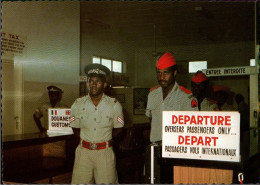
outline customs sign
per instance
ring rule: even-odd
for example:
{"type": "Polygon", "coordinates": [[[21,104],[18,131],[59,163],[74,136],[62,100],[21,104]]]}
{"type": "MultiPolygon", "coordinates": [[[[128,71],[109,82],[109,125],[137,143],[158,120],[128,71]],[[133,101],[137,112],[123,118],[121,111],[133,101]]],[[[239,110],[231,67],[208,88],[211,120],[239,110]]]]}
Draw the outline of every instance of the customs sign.
{"type": "Polygon", "coordinates": [[[48,120],[49,128],[47,132],[47,134],[72,134],[73,132],[71,127],[70,126],[70,117],[71,109],[63,108],[58,108],[56,109],[48,109],[48,120]]]}
{"type": "Polygon", "coordinates": [[[210,111],[163,111],[162,150],[162,156],[166,158],[175,158],[196,159],[205,160],[224,161],[239,162],[240,158],[240,115],[238,112],[210,111]]]}

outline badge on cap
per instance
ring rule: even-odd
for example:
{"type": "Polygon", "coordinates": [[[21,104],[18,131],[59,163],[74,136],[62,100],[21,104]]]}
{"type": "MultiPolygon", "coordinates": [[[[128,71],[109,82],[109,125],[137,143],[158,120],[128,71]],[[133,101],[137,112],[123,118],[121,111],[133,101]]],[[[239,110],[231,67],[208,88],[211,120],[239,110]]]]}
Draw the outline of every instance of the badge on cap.
{"type": "Polygon", "coordinates": [[[110,70],[105,66],[100,64],[89,64],[87,67],[86,65],[85,72],[88,76],[95,75],[99,75],[108,76],[110,74],[110,70]]]}
{"type": "Polygon", "coordinates": [[[176,61],[173,55],[169,52],[166,53],[160,57],[158,61],[156,63],[156,68],[159,69],[165,69],[170,67],[176,65],[176,61]]]}
{"type": "Polygon", "coordinates": [[[47,88],[49,92],[59,92],[63,93],[63,91],[59,88],[55,86],[51,85],[52,86],[48,86],[47,88]]]}

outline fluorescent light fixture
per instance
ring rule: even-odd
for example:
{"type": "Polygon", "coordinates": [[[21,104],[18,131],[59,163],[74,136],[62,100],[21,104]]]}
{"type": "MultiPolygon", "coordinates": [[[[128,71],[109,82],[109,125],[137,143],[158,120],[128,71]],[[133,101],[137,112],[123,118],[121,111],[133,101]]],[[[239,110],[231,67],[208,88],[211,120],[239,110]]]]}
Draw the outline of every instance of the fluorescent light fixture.
{"type": "Polygon", "coordinates": [[[199,70],[207,69],[207,61],[190,61],[189,64],[189,73],[195,73],[199,70]]]}

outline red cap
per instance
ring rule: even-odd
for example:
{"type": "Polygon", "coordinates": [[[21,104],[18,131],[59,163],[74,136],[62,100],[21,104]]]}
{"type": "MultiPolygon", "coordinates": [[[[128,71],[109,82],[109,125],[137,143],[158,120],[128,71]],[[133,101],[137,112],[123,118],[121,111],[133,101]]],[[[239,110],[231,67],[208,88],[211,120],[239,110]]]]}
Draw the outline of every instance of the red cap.
{"type": "Polygon", "coordinates": [[[158,61],[156,63],[156,68],[159,69],[165,69],[172,66],[176,65],[176,62],[174,56],[169,52],[166,53],[160,57],[158,61]]]}
{"type": "Polygon", "coordinates": [[[192,78],[192,82],[199,83],[206,81],[207,79],[206,75],[201,71],[198,71],[192,78]]]}
{"type": "Polygon", "coordinates": [[[220,91],[224,91],[229,92],[230,90],[228,87],[220,85],[217,85],[213,86],[213,91],[215,92],[220,91]]]}

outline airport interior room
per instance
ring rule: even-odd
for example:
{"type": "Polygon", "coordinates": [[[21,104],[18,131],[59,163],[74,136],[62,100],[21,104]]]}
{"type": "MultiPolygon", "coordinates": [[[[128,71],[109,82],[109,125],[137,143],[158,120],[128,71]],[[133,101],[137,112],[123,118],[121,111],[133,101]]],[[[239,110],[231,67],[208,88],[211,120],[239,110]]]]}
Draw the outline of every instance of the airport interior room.
{"type": "MultiPolygon", "coordinates": [[[[72,132],[52,134],[46,130],[41,132],[36,123],[34,115],[41,105],[49,101],[48,92],[54,86],[62,90],[62,103],[69,111],[75,100],[88,94],[86,66],[93,63],[98,63],[107,66],[111,71],[105,92],[108,96],[113,97],[122,105],[124,116],[124,127],[119,135],[113,139],[113,149],[115,153],[118,183],[131,184],[146,184],[161,183],[162,173],[157,173],[156,166],[166,163],[172,167],[171,175],[167,176],[172,184],[219,184],[260,183],[259,127],[260,123],[259,75],[260,53],[260,3],[254,0],[241,2],[227,1],[198,2],[190,1],[44,1],[2,1],[2,21],[1,40],[2,46],[1,61],[2,75],[1,79],[2,85],[2,183],[9,184],[18,183],[49,184],[71,184],[75,153],[79,141],[72,132]],[[226,87],[228,94],[227,105],[231,108],[229,112],[239,117],[235,95],[241,94],[249,108],[248,130],[244,132],[237,126],[238,131],[227,136],[219,134],[219,138],[244,138],[246,148],[241,145],[239,139],[233,143],[228,141],[222,142],[225,147],[233,145],[237,153],[233,157],[210,155],[208,159],[204,154],[172,154],[171,158],[163,156],[165,151],[157,157],[150,155],[149,169],[145,164],[147,160],[146,149],[151,146],[150,137],[151,125],[150,120],[146,115],[147,98],[153,87],[158,86],[156,67],[156,60],[165,52],[172,52],[176,60],[178,71],[175,82],[191,91],[191,79],[199,69],[205,73],[212,89],[217,86],[226,87]]],[[[164,129],[162,146],[168,139],[164,129]]],[[[209,93],[214,102],[213,93],[209,93]]],[[[215,111],[219,116],[222,111],[215,111]]],[[[184,114],[191,115],[192,111],[184,114]]]]}

